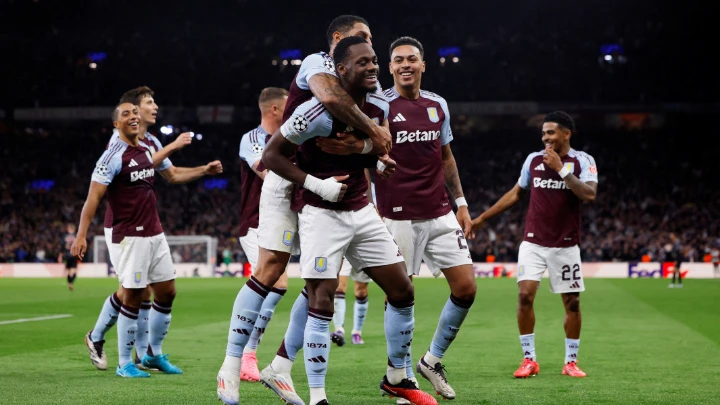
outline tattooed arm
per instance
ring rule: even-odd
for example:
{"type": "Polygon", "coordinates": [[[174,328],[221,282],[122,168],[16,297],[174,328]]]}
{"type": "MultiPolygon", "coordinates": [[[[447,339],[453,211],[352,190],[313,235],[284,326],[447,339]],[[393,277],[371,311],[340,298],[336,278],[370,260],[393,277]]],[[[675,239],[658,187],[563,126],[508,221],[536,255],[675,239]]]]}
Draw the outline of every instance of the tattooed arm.
{"type": "MultiPolygon", "coordinates": [[[[464,196],[456,163],[449,144],[442,145],[442,159],[445,182],[445,184],[449,189],[455,200],[464,196]]],[[[472,236],[472,222],[467,205],[458,206],[457,217],[458,221],[467,237],[472,236]]]]}

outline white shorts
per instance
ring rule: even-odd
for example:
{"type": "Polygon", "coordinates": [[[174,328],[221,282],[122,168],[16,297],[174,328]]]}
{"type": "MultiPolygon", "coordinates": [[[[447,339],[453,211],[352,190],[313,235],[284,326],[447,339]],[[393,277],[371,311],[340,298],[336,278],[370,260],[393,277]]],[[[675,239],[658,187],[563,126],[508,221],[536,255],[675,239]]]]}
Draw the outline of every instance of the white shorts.
{"type": "Polygon", "coordinates": [[[343,256],[354,269],[361,269],[376,267],[402,262],[403,258],[393,239],[372,205],[368,205],[358,211],[335,211],[307,205],[299,213],[299,231],[302,254],[300,260],[302,279],[332,279],[338,276],[343,256]]]}
{"type": "Polygon", "coordinates": [[[339,275],[352,278],[354,281],[369,284],[373,280],[363,271],[354,269],[348,260],[343,260],[343,263],[339,275]]]}
{"type": "Polygon", "coordinates": [[[258,230],[254,228],[249,228],[247,234],[244,236],[239,238],[242,248],[252,268],[253,273],[256,268],[258,259],[258,230]]]}
{"type": "Polygon", "coordinates": [[[118,246],[118,251],[116,271],[120,282],[124,288],[137,289],[146,287],[146,285],[175,279],[175,269],[173,264],[169,247],[164,233],[149,237],[125,237],[118,246]]]}
{"type": "Polygon", "coordinates": [[[118,252],[120,248],[118,244],[112,244],[112,228],[104,228],[104,232],[106,244],[107,245],[110,262],[115,269],[116,267],[118,252]]]}
{"type": "Polygon", "coordinates": [[[299,242],[297,237],[298,221],[298,214],[290,209],[293,184],[272,172],[268,171],[264,179],[260,199],[258,237],[257,246],[270,250],[290,253],[294,255],[299,254],[299,242]]]}
{"type": "Polygon", "coordinates": [[[519,251],[517,277],[518,282],[525,280],[540,281],[546,269],[549,271],[551,293],[562,293],[581,292],[585,290],[582,274],[582,265],[579,246],[560,248],[545,247],[525,241],[520,244],[519,251]]]}
{"type": "Polygon", "coordinates": [[[384,222],[396,241],[406,261],[409,275],[418,275],[420,270],[423,259],[433,275],[437,277],[441,274],[442,270],[462,265],[472,265],[472,259],[462,230],[454,214],[450,212],[443,216],[427,220],[393,220],[385,217],[384,222]]]}

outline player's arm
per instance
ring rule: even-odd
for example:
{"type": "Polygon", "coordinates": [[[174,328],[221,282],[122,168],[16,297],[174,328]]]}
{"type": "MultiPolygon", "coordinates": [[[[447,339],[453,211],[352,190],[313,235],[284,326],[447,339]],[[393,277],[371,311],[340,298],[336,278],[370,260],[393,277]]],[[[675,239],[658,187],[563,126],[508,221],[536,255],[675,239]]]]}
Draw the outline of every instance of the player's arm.
{"type": "Polygon", "coordinates": [[[264,180],[265,176],[267,173],[267,169],[260,171],[258,169],[259,163],[260,165],[261,160],[256,161],[251,167],[252,170],[263,180],[264,180]]]}
{"type": "Polygon", "coordinates": [[[157,168],[162,166],[164,160],[169,158],[169,156],[183,148],[188,145],[192,142],[192,137],[191,133],[187,132],[181,134],[171,143],[166,146],[161,148],[156,152],[152,156],[154,168],[155,166],[157,168]]]}
{"type": "Polygon", "coordinates": [[[311,76],[308,81],[308,85],[313,94],[334,117],[347,124],[369,135],[373,145],[372,149],[370,153],[381,155],[389,153],[392,146],[392,140],[388,129],[378,125],[366,115],[362,111],[352,98],[342,87],[337,77],[326,73],[319,73],[311,76]]]}
{"type": "Polygon", "coordinates": [[[177,167],[172,165],[167,169],[159,172],[170,184],[182,184],[194,181],[206,175],[216,175],[223,172],[222,162],[216,160],[204,165],[190,168],[184,167],[177,167]]]}
{"type": "Polygon", "coordinates": [[[474,233],[482,226],[482,224],[486,221],[504,212],[519,202],[524,197],[526,190],[517,183],[516,183],[514,187],[504,195],[491,207],[476,218],[472,220],[472,227],[474,233]]]}
{"type": "Polygon", "coordinates": [[[542,161],[550,168],[556,171],[563,179],[570,190],[582,201],[587,203],[594,202],[596,197],[597,191],[598,179],[597,170],[594,159],[588,155],[584,155],[578,159],[581,166],[581,173],[579,178],[572,173],[569,169],[565,168],[558,154],[552,148],[547,147],[542,161]]]}
{"type": "Polygon", "coordinates": [[[251,170],[263,180],[267,172],[267,169],[260,171],[258,168],[262,158],[263,147],[258,143],[253,144],[249,135],[244,135],[241,140],[240,144],[239,155],[240,159],[251,168],[251,170]]]}
{"type": "Polygon", "coordinates": [[[82,210],[80,222],[78,229],[77,236],[71,247],[71,254],[78,259],[82,261],[87,249],[87,231],[91,222],[95,215],[98,206],[107,189],[107,185],[99,183],[91,180],[89,192],[82,210]]]}
{"type": "Polygon", "coordinates": [[[442,160],[445,183],[455,200],[457,207],[457,219],[467,238],[473,238],[474,236],[472,229],[472,222],[462,188],[456,162],[449,143],[442,145],[442,160]]]}

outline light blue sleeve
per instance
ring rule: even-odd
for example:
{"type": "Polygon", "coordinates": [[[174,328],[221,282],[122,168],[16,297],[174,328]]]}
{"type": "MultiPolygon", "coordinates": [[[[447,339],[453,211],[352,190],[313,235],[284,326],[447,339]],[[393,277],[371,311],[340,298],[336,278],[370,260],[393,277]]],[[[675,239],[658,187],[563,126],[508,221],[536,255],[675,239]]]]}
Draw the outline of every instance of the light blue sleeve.
{"type": "Polygon", "coordinates": [[[445,145],[449,143],[453,140],[453,136],[451,127],[450,122],[450,115],[448,105],[445,99],[441,98],[439,101],[443,110],[445,117],[445,119],[441,128],[441,133],[440,137],[441,141],[441,145],[445,145]]]}
{"type": "MultiPolygon", "coordinates": [[[[172,163],[169,158],[165,158],[158,167],[157,170],[160,171],[164,171],[168,169],[172,166],[172,163]]],[[[152,142],[155,147],[155,153],[156,153],[164,148],[163,147],[159,140],[155,137],[152,137],[152,142]]]]}
{"type": "Polygon", "coordinates": [[[115,176],[116,176],[120,173],[122,165],[122,157],[125,148],[119,149],[111,147],[103,153],[103,154],[97,162],[91,177],[91,180],[104,185],[110,185],[115,176]]]}
{"type": "Polygon", "coordinates": [[[246,162],[252,169],[256,163],[261,160],[263,151],[265,145],[260,143],[260,138],[265,139],[264,134],[258,136],[258,142],[253,142],[251,139],[251,131],[243,136],[241,140],[239,154],[240,158],[246,162]]]}
{"type": "Polygon", "coordinates": [[[321,73],[337,76],[333,59],[328,54],[320,53],[307,56],[303,61],[298,72],[296,79],[296,83],[299,88],[303,90],[309,90],[309,80],[313,75],[321,73]]]}
{"type": "Polygon", "coordinates": [[[522,167],[520,177],[518,181],[519,186],[524,189],[528,189],[530,186],[530,175],[531,177],[530,167],[532,159],[538,154],[532,152],[526,159],[522,167]]]}
{"type": "Polygon", "coordinates": [[[581,167],[581,171],[580,175],[579,180],[583,182],[598,182],[598,172],[594,158],[588,154],[584,153],[580,153],[578,161],[579,160],[581,167]]]}
{"type": "Polygon", "coordinates": [[[295,144],[300,145],[310,139],[317,137],[326,137],[330,135],[332,129],[333,121],[332,116],[324,108],[318,100],[314,98],[300,105],[293,114],[280,128],[283,136],[289,141],[295,144]]]}

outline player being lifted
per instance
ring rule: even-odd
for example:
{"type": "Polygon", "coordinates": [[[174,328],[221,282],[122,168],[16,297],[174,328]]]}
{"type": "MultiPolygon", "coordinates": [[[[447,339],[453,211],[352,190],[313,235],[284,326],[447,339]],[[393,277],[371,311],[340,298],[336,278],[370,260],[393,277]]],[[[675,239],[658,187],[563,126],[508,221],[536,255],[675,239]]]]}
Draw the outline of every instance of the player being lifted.
{"type": "Polygon", "coordinates": [[[545,116],[542,131],[542,141],[545,146],[544,150],[532,153],[526,158],[517,184],[489,209],[473,220],[473,232],[477,231],[483,223],[513,206],[530,190],[530,201],[527,215],[524,240],[519,247],[517,276],[519,292],[517,315],[524,360],[514,375],[517,379],[536,375],[541,371],[535,355],[534,333],[535,317],[533,302],[543,274],[548,269],[551,292],[561,295],[565,310],[566,356],[562,374],[574,377],[586,377],[585,373],[579,369],[576,363],[579,349],[581,324],[580,293],[585,290],[582,274],[582,265],[579,245],[582,204],[595,201],[598,181],[597,169],[593,157],[586,153],[570,148],[570,139],[576,125],[573,120],[566,112],[556,111],[545,116]]]}
{"type": "Polygon", "coordinates": [[[130,103],[120,103],[113,112],[113,124],[120,134],[110,144],[97,163],[93,174],[87,199],[83,208],[77,238],[71,247],[71,254],[81,261],[87,249],[87,231],[102,198],[107,191],[109,203],[113,211],[112,243],[116,245],[116,268],[119,279],[124,289],[118,324],[118,340],[119,362],[115,375],[130,378],[142,378],[151,376],[137,368],[131,356],[137,333],[137,321],[144,289],[150,284],[155,298],[150,328],[150,342],[154,355],[146,354],[142,360],[146,366],[157,368],[168,374],[182,374],[181,370],[167,360],[167,355],[162,354],[162,343],[169,329],[171,305],[175,297],[175,271],[168,244],[159,221],[154,186],[154,165],[150,150],[139,142],[140,118],[138,107],[130,103]]]}
{"type": "MultiPolygon", "coordinates": [[[[324,386],[329,359],[330,343],[329,326],[333,313],[333,299],[338,282],[337,277],[343,256],[355,267],[364,271],[383,289],[388,298],[385,325],[388,353],[387,374],[379,385],[383,393],[405,398],[416,404],[437,404],[433,397],[421,391],[406,377],[405,362],[414,329],[414,293],[412,284],[408,278],[402,256],[388,231],[366,197],[367,185],[364,168],[375,166],[378,157],[360,155],[340,156],[323,153],[312,138],[334,136],[339,132],[355,132],[329,114],[316,99],[312,99],[297,108],[292,117],[283,124],[280,131],[283,136],[274,136],[268,144],[262,160],[269,169],[297,185],[302,185],[302,206],[298,219],[302,255],[300,264],[308,295],[309,307],[303,346],[310,391],[310,405],[328,404],[324,386]],[[290,159],[297,151],[297,167],[290,159]]],[[[371,46],[362,38],[348,36],[337,44],[334,55],[337,72],[342,86],[369,116],[385,123],[389,107],[384,99],[372,93],[376,90],[378,69],[377,58],[371,46]]]]}
{"type": "MultiPolygon", "coordinates": [[[[258,231],[258,264],[252,277],[238,293],[233,306],[228,336],[226,355],[217,377],[217,395],[220,400],[229,405],[239,404],[239,387],[242,355],[250,336],[242,331],[252,331],[267,296],[284,271],[292,253],[298,254],[298,242],[295,237],[297,230],[297,213],[290,209],[293,184],[269,171],[264,178],[260,200],[260,209],[258,231]]],[[[314,97],[335,117],[370,136],[371,153],[384,154],[390,149],[391,142],[387,128],[383,128],[364,114],[339,83],[331,56],[337,43],[345,37],[355,36],[370,40],[371,34],[367,21],[359,16],[343,15],[334,19],[329,25],[326,36],[330,54],[322,52],[310,55],[304,59],[296,76],[291,85],[283,117],[285,122],[299,105],[314,97]]],[[[304,326],[293,329],[292,325],[304,325],[309,305],[304,291],[296,299],[291,313],[299,316],[292,316],[285,342],[289,345],[288,352],[293,353],[293,347],[301,348],[304,326]]],[[[272,372],[272,378],[262,379],[267,383],[283,376],[288,382],[282,386],[292,387],[289,371],[291,362],[279,355],[273,362],[275,369],[269,366],[261,373],[272,372]]],[[[260,163],[258,170],[263,172],[264,166],[260,163]]],[[[285,355],[284,343],[280,354],[285,355]]],[[[295,354],[287,354],[293,358],[295,354]]]]}
{"type": "MultiPolygon", "coordinates": [[[[240,227],[239,240],[254,272],[257,266],[258,254],[258,233],[260,198],[263,180],[268,170],[258,171],[267,136],[273,134],[280,127],[287,99],[288,91],[277,87],[269,87],[262,90],[259,99],[259,108],[261,112],[261,122],[259,126],[243,136],[240,144],[241,172],[240,227]]],[[[287,277],[285,272],[275,284],[264,301],[259,315],[255,323],[248,343],[245,347],[242,358],[241,379],[247,381],[259,381],[260,375],[257,364],[256,351],[264,332],[272,317],[275,308],[286,292],[287,286],[287,277]]]]}
{"type": "MultiPolygon", "coordinates": [[[[155,124],[159,108],[154,99],[154,93],[148,86],[141,86],[125,92],[122,96],[119,103],[131,103],[138,106],[140,118],[138,142],[148,148],[152,154],[154,166],[167,181],[172,184],[181,184],[193,181],[205,175],[214,175],[222,173],[222,164],[218,161],[214,161],[202,166],[190,168],[174,166],[168,157],[192,142],[192,137],[190,133],[183,133],[173,142],[164,148],[158,139],[148,132],[148,128],[155,124]]],[[[93,329],[85,335],[85,340],[92,363],[100,370],[107,370],[107,358],[104,349],[105,335],[117,321],[122,301],[123,288],[121,284],[116,291],[106,299],[93,329]]],[[[150,315],[152,311],[151,290],[148,286],[143,293],[142,301],[138,317],[138,329],[135,341],[136,357],[136,364],[143,368],[141,360],[147,352],[153,353],[148,343],[149,334],[150,315]]],[[[118,245],[112,244],[113,213],[112,208],[108,203],[104,219],[104,233],[110,259],[112,265],[117,267],[118,263],[116,250],[118,245]]],[[[119,133],[116,128],[108,144],[108,147],[119,139],[119,133]]]]}
{"type": "MultiPolygon", "coordinates": [[[[376,178],[375,190],[379,211],[405,258],[410,276],[419,274],[422,258],[436,277],[443,273],[450,287],[451,294],[444,307],[429,349],[416,365],[416,370],[432,384],[437,393],[446,399],[454,399],[457,395],[446,379],[442,358],[456,336],[475,299],[476,286],[472,263],[464,234],[471,230],[471,220],[463,193],[457,168],[450,146],[453,137],[450,125],[450,116],[446,100],[435,94],[421,89],[421,80],[425,67],[423,46],[416,38],[402,37],[392,43],[390,49],[390,68],[395,85],[384,93],[390,104],[390,131],[393,136],[393,147],[389,156],[398,164],[395,174],[388,179],[376,178]],[[454,196],[458,210],[457,217],[453,214],[446,191],[446,184],[454,196]]],[[[327,151],[340,154],[347,144],[355,141],[349,137],[343,140],[321,139],[317,142],[327,151]]],[[[412,358],[408,357],[408,374],[412,376],[412,358]]],[[[409,403],[399,399],[398,403],[409,403]]]]}

